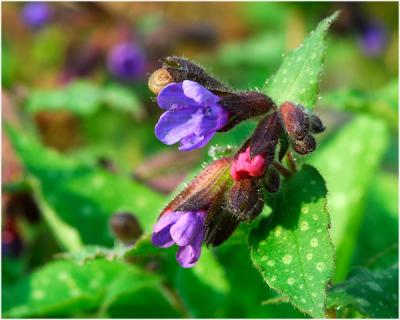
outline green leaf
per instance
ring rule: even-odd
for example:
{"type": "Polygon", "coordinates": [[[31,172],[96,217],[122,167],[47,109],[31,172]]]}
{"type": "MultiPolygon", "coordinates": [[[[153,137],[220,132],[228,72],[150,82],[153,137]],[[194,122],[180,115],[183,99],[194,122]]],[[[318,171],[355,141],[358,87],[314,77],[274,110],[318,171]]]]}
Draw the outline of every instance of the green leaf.
{"type": "MultiPolygon", "coordinates": [[[[362,223],[356,244],[358,244],[353,257],[353,265],[363,265],[370,260],[372,256],[378,255],[383,251],[387,249],[396,247],[391,254],[398,256],[397,246],[398,242],[398,179],[397,174],[393,173],[391,174],[383,170],[375,176],[370,185],[366,198],[365,211],[362,223]],[[385,230],[385,235],[383,238],[381,233],[375,230],[385,230]]],[[[398,258],[393,260],[398,261],[398,258]]]]}
{"type": "Polygon", "coordinates": [[[364,212],[365,197],[372,179],[376,172],[379,163],[387,146],[388,138],[387,128],[382,120],[373,118],[366,115],[359,115],[319,147],[317,151],[310,158],[309,162],[318,169],[329,187],[328,201],[332,224],[332,239],[337,249],[336,280],[343,280],[349,270],[350,263],[358,235],[364,212]]]}
{"type": "Polygon", "coordinates": [[[334,251],[328,231],[329,225],[329,215],[326,209],[326,201],[327,191],[324,180],[318,172],[313,167],[306,165],[291,178],[285,182],[278,193],[271,199],[273,212],[270,217],[261,221],[258,227],[252,230],[249,241],[251,248],[251,258],[269,286],[288,298],[294,306],[314,317],[325,317],[326,287],[333,273],[334,265],[334,251]]]}
{"type": "Polygon", "coordinates": [[[139,99],[128,89],[120,85],[116,84],[112,84],[105,87],[103,91],[103,99],[106,104],[113,108],[123,111],[131,112],[132,113],[139,117],[141,116],[143,111],[141,103],[139,99]]]}
{"type": "Polygon", "coordinates": [[[180,268],[177,273],[175,283],[178,292],[182,298],[189,312],[189,316],[195,318],[207,318],[220,317],[225,303],[227,299],[227,294],[229,289],[227,280],[225,276],[225,272],[213,254],[209,249],[203,248],[200,260],[195,267],[188,269],[180,268]],[[207,296],[207,302],[204,301],[207,296]]]}
{"type": "Polygon", "coordinates": [[[323,67],[324,58],[326,49],[325,38],[329,27],[340,13],[336,12],[334,14],[320,22],[316,29],[309,35],[299,47],[288,54],[283,61],[277,73],[270,79],[266,81],[263,91],[271,97],[278,106],[287,101],[302,105],[308,108],[312,108],[317,100],[319,89],[319,80],[323,67]]]}
{"type": "Polygon", "coordinates": [[[33,192],[33,196],[44,218],[54,233],[54,236],[63,247],[70,251],[79,250],[81,249],[83,245],[79,234],[74,227],[69,225],[62,220],[48,203],[43,195],[43,192],[39,181],[33,177],[30,179],[31,187],[33,192]]]}
{"type": "Polygon", "coordinates": [[[397,264],[387,269],[373,272],[363,268],[353,270],[346,281],[340,284],[334,286],[329,290],[328,301],[328,307],[341,306],[351,306],[355,308],[365,316],[373,318],[399,318],[398,307],[398,266],[397,264]]]}
{"type": "Polygon", "coordinates": [[[398,121],[392,121],[397,117],[398,95],[398,82],[397,79],[391,81],[383,87],[372,91],[366,91],[349,88],[345,88],[330,92],[325,93],[321,103],[324,107],[332,109],[362,113],[368,113],[369,115],[378,117],[384,119],[388,125],[393,129],[398,129],[398,121]]]}
{"type": "Polygon", "coordinates": [[[36,113],[40,111],[48,111],[67,110],[82,116],[88,116],[94,113],[98,108],[101,101],[101,89],[89,82],[85,81],[76,81],[64,88],[48,90],[37,90],[32,92],[27,101],[26,106],[29,112],[36,113]]]}
{"type": "Polygon", "coordinates": [[[103,105],[107,105],[118,110],[130,112],[137,116],[141,116],[141,104],[137,97],[129,90],[117,84],[109,85],[103,88],[91,82],[79,80],[64,87],[56,89],[38,90],[31,92],[26,103],[27,110],[32,113],[36,113],[42,111],[50,111],[67,110],[75,114],[82,116],[91,116],[103,105]]]}
{"type": "Polygon", "coordinates": [[[203,57],[204,64],[211,66],[211,70],[219,75],[223,75],[223,80],[227,80],[229,84],[236,88],[254,90],[254,86],[262,86],[265,80],[265,74],[271,72],[276,69],[280,62],[282,52],[285,44],[284,37],[277,36],[276,32],[269,31],[257,35],[248,39],[236,42],[232,42],[222,45],[214,54],[203,57]]]}
{"type": "MultiPolygon", "coordinates": [[[[126,211],[136,215],[144,231],[150,232],[160,210],[164,204],[164,197],[127,177],[119,176],[106,171],[79,163],[71,157],[65,157],[41,145],[34,140],[8,127],[8,135],[16,152],[29,174],[39,182],[41,193],[39,196],[57,219],[62,222],[63,226],[75,229],[79,234],[81,241],[86,244],[111,245],[112,239],[108,225],[108,221],[111,215],[119,211],[126,211]]],[[[64,233],[58,234],[61,229],[49,220],[49,215],[45,214],[45,217],[53,231],[63,245],[69,250],[76,249],[76,247],[65,243],[71,241],[69,237],[62,239],[64,233]]]]}
{"type": "MultiPolygon", "coordinates": [[[[104,311],[121,292],[128,290],[135,293],[135,297],[140,297],[141,290],[151,288],[155,294],[161,290],[161,278],[156,275],[145,272],[135,267],[114,261],[94,260],[88,262],[82,266],[73,262],[59,261],[50,263],[44,267],[35,271],[28,277],[18,282],[8,290],[3,292],[3,316],[8,317],[64,317],[73,315],[79,312],[95,310],[101,305],[104,311]]],[[[163,295],[157,294],[150,298],[162,299],[163,295]]],[[[132,299],[132,304],[135,304],[135,299],[132,299]]]]}
{"type": "Polygon", "coordinates": [[[68,260],[71,260],[80,264],[84,264],[88,261],[93,260],[100,258],[107,260],[122,260],[126,250],[126,247],[122,245],[121,246],[117,246],[111,249],[104,247],[92,245],[88,245],[81,248],[81,249],[70,252],[57,254],[56,257],[57,258],[68,260]]]}
{"type": "Polygon", "coordinates": [[[146,234],[139,238],[133,246],[127,248],[124,254],[126,258],[130,257],[147,256],[151,256],[163,254],[170,253],[172,249],[166,248],[162,248],[154,246],[151,240],[151,235],[147,234],[146,234]]]}
{"type": "Polygon", "coordinates": [[[228,297],[224,307],[224,313],[219,317],[225,318],[302,318],[303,314],[301,313],[290,304],[275,306],[263,306],[262,302],[275,296],[275,292],[263,283],[263,279],[261,275],[253,266],[249,258],[250,250],[247,243],[243,241],[240,243],[238,242],[233,245],[227,245],[228,243],[216,248],[218,260],[224,268],[227,280],[230,288],[228,297]]]}

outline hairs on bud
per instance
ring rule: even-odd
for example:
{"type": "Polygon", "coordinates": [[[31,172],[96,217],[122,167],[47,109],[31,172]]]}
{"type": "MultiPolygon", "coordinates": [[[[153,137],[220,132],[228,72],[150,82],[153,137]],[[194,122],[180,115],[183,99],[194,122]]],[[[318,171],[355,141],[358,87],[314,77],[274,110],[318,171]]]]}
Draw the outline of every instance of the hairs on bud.
{"type": "Polygon", "coordinates": [[[277,144],[282,131],[282,127],[277,112],[275,112],[266,116],[259,124],[255,130],[251,139],[250,144],[250,157],[252,158],[258,154],[262,154],[266,155],[267,163],[273,160],[275,153],[277,144]]]}
{"type": "Polygon", "coordinates": [[[264,200],[261,193],[261,189],[257,180],[249,178],[248,179],[244,179],[235,182],[228,195],[228,209],[234,217],[240,221],[250,222],[256,218],[261,212],[264,205],[264,200]]]}
{"type": "Polygon", "coordinates": [[[308,132],[309,128],[309,123],[308,118],[306,114],[300,106],[296,106],[289,102],[286,102],[281,105],[280,109],[280,113],[284,123],[287,131],[290,137],[294,139],[299,140],[303,139],[308,132]]]}
{"type": "Polygon", "coordinates": [[[163,69],[167,70],[172,77],[175,83],[179,83],[185,80],[190,80],[198,83],[215,94],[223,96],[232,92],[232,90],[213,77],[202,68],[193,62],[185,58],[181,57],[174,56],[170,56],[160,59],[163,69]]]}
{"type": "Polygon", "coordinates": [[[295,140],[293,144],[293,149],[298,153],[301,155],[304,155],[314,151],[316,147],[316,142],[312,135],[311,134],[307,134],[304,138],[303,140],[295,140]]]}

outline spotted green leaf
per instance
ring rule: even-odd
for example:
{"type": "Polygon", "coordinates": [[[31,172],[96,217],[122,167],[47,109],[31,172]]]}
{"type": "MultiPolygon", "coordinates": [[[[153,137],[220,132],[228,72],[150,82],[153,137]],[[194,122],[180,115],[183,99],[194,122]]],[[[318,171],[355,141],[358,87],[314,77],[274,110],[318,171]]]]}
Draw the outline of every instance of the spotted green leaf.
{"type": "Polygon", "coordinates": [[[328,298],[328,306],[332,307],[341,306],[339,307],[350,306],[356,309],[365,316],[375,318],[399,318],[398,303],[398,265],[396,264],[387,269],[374,272],[372,272],[364,268],[353,270],[345,281],[332,287],[329,291],[328,298]]]}
{"type": "Polygon", "coordinates": [[[315,168],[305,165],[301,170],[283,184],[282,189],[270,200],[273,211],[270,217],[262,220],[257,228],[252,230],[249,241],[251,248],[251,259],[270,287],[287,297],[294,306],[313,317],[325,318],[326,286],[333,273],[334,265],[334,252],[329,233],[329,216],[326,210],[326,202],[327,191],[324,180],[315,168]]]}
{"type": "Polygon", "coordinates": [[[323,20],[311,34],[304,41],[298,48],[288,53],[277,72],[265,84],[263,91],[267,94],[279,105],[286,101],[302,105],[308,108],[312,108],[317,100],[319,89],[319,79],[322,71],[326,47],[325,38],[329,27],[339,14],[336,11],[333,15],[323,20]]]}
{"type": "Polygon", "coordinates": [[[335,280],[340,281],[348,274],[350,263],[355,246],[364,212],[364,199],[388,143],[388,131],[384,122],[380,119],[376,119],[367,115],[359,115],[319,147],[308,161],[319,170],[329,186],[328,201],[332,224],[332,239],[337,249],[337,256],[341,258],[337,260],[335,280]]]}
{"type": "Polygon", "coordinates": [[[150,232],[160,210],[164,204],[164,200],[161,195],[136,182],[125,177],[110,173],[104,170],[80,163],[71,157],[66,157],[46,148],[33,139],[9,127],[8,135],[16,152],[30,176],[34,178],[40,188],[40,199],[46,204],[47,214],[43,215],[61,244],[67,249],[74,250],[78,248],[80,242],[84,244],[111,245],[113,241],[108,225],[108,221],[111,215],[118,211],[126,211],[136,215],[144,231],[150,232]],[[70,245],[72,240],[75,245],[70,245]]]}
{"type": "MultiPolygon", "coordinates": [[[[61,261],[52,262],[45,266],[35,271],[30,275],[2,292],[3,316],[16,318],[21,317],[65,317],[78,314],[75,312],[94,311],[103,305],[103,311],[111,305],[115,298],[125,291],[134,292],[139,299],[131,299],[132,306],[140,307],[140,296],[143,290],[151,290],[152,294],[149,298],[159,307],[161,301],[164,308],[171,310],[170,304],[161,287],[161,277],[145,272],[133,266],[114,261],[94,260],[88,262],[82,266],[73,262],[61,261]]],[[[133,312],[129,316],[133,317],[141,315],[133,312]]],[[[159,310],[158,315],[163,316],[163,310],[159,310]]],[[[147,306],[148,301],[141,301],[147,306]]],[[[171,316],[171,311],[166,314],[171,316]]]]}

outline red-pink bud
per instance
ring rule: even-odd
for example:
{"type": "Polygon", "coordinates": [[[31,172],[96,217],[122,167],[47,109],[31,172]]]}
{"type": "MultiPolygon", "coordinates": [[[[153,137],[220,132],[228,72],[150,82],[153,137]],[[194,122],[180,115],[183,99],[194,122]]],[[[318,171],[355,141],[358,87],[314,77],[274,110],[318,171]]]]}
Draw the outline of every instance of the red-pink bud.
{"type": "Polygon", "coordinates": [[[245,178],[254,177],[261,177],[264,173],[267,165],[267,161],[263,155],[257,155],[252,158],[250,156],[250,147],[247,147],[245,151],[240,153],[237,157],[233,162],[231,168],[231,175],[234,180],[238,181],[245,178]]]}

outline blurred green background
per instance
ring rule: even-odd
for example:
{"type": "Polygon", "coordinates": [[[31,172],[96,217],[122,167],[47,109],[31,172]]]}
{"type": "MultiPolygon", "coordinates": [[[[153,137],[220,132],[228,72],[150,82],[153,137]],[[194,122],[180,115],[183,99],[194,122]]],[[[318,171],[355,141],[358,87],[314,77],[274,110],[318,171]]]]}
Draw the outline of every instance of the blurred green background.
{"type": "MultiPolygon", "coordinates": [[[[354,267],[380,265],[387,266],[398,259],[398,3],[172,3],[99,3],[63,3],[42,4],[2,3],[2,292],[3,316],[15,317],[305,317],[287,303],[270,304],[262,302],[278,296],[262,282],[261,276],[251,264],[246,240],[247,225],[237,230],[233,238],[219,248],[204,251],[199,264],[191,270],[179,269],[172,254],[154,256],[144,242],[142,252],[121,262],[119,253],[122,247],[110,227],[110,217],[117,213],[126,212],[135,216],[141,226],[135,236],[149,233],[160,211],[181,183],[193,175],[204,161],[209,161],[222,145],[239,146],[249,135],[255,125],[250,121],[212,139],[210,156],[207,149],[180,154],[175,147],[166,147],[155,138],[153,131],[161,112],[147,86],[148,75],[159,67],[158,58],[170,55],[182,55],[198,62],[218,78],[240,90],[260,88],[278,68],[286,52],[297,47],[321,19],[340,9],[342,13],[330,30],[320,96],[316,110],[328,129],[319,139],[319,147],[311,156],[298,160],[314,164],[327,181],[329,210],[332,217],[332,236],[336,249],[336,270],[334,282],[342,281],[354,267]],[[121,44],[128,44],[129,50],[117,50],[121,44]],[[75,263],[87,259],[91,260],[84,265],[75,263]]],[[[346,316],[357,316],[356,311],[340,311],[346,316]]]]}

